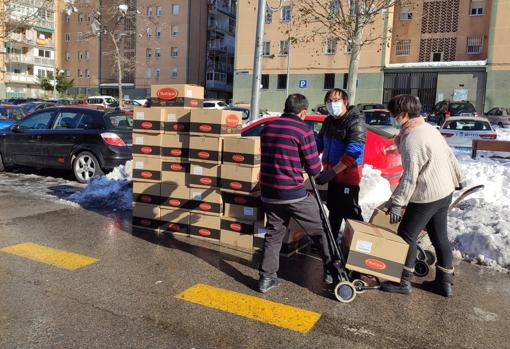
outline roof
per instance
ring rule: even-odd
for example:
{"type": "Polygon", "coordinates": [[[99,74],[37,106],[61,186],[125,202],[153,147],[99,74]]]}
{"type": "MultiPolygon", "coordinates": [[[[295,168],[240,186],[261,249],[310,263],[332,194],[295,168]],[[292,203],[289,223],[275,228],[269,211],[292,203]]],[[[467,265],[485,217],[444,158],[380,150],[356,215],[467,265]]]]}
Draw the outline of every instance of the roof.
{"type": "Polygon", "coordinates": [[[453,117],[449,117],[446,121],[453,121],[464,120],[483,121],[489,122],[489,120],[488,119],[484,117],[474,116],[451,116],[453,117]]]}

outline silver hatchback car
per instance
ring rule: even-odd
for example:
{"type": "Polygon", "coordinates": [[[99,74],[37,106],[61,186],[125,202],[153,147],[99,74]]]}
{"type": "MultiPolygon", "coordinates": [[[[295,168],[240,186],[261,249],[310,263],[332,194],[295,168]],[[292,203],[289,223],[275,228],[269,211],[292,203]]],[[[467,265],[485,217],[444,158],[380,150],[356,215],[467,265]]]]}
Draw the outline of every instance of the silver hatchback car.
{"type": "Polygon", "coordinates": [[[501,127],[505,127],[510,125],[510,108],[508,107],[495,107],[488,111],[485,115],[487,118],[493,125],[497,125],[501,127]]]}

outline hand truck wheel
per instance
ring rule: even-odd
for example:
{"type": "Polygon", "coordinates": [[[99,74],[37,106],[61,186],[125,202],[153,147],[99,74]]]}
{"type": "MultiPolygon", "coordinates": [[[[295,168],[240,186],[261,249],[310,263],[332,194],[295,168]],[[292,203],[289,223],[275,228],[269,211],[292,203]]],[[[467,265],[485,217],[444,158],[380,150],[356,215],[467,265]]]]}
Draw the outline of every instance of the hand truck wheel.
{"type": "Polygon", "coordinates": [[[355,288],[357,294],[362,294],[367,290],[363,289],[363,288],[367,286],[367,283],[364,281],[360,279],[356,279],[352,281],[352,283],[355,288]]]}
{"type": "Polygon", "coordinates": [[[416,275],[418,277],[423,277],[427,276],[429,272],[429,268],[428,264],[424,261],[420,260],[417,260],[415,264],[415,268],[414,275],[416,275]]]}
{"type": "Polygon", "coordinates": [[[335,289],[334,290],[335,296],[337,300],[343,303],[349,303],[353,301],[355,299],[356,295],[356,289],[354,285],[350,282],[346,281],[343,281],[336,285],[335,289]]]}

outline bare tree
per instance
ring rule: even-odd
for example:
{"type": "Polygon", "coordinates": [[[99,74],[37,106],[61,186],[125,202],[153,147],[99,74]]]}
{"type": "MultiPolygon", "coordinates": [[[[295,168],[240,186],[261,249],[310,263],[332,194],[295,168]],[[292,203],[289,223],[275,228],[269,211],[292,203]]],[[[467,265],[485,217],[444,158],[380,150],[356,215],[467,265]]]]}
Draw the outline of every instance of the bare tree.
{"type": "Polygon", "coordinates": [[[32,26],[37,24],[41,16],[41,11],[47,10],[50,11],[54,11],[54,0],[36,0],[32,2],[21,0],[0,0],[0,40],[8,39],[10,34],[16,32],[20,29],[32,26]]]}

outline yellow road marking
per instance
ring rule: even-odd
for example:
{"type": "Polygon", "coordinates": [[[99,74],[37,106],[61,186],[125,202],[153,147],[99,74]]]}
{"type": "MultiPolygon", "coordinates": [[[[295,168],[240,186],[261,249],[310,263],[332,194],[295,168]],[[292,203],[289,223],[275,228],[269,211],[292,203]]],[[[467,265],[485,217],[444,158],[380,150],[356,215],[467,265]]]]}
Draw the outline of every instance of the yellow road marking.
{"type": "Polygon", "coordinates": [[[280,327],[303,333],[304,334],[311,330],[319,319],[321,315],[318,313],[298,308],[231,291],[202,284],[197,284],[174,297],[187,301],[241,316],[280,327]]]}
{"type": "Polygon", "coordinates": [[[32,243],[21,243],[0,249],[0,252],[3,252],[27,258],[28,259],[47,264],[60,268],[68,270],[74,270],[97,262],[99,260],[94,258],[70,252],[32,243]]]}

